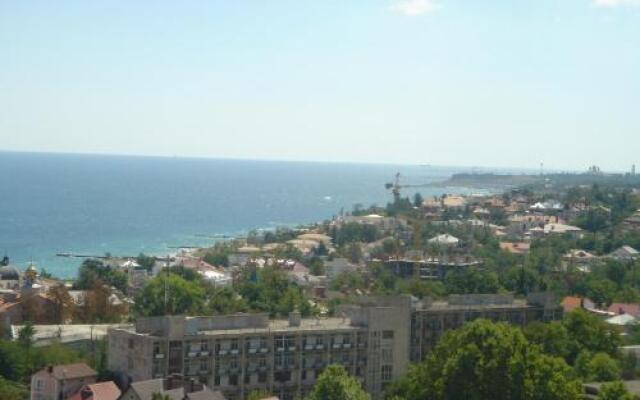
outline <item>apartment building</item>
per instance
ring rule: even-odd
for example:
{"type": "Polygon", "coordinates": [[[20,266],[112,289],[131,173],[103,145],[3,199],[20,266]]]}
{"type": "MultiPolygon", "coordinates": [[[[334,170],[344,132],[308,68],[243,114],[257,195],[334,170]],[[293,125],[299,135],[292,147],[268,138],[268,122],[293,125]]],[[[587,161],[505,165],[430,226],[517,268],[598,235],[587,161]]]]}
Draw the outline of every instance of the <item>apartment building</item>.
{"type": "Polygon", "coordinates": [[[267,390],[283,400],[298,398],[308,393],[324,368],[331,364],[340,364],[361,381],[365,389],[372,393],[381,393],[384,385],[405,373],[409,362],[410,298],[363,299],[361,305],[345,307],[340,318],[302,319],[298,313],[292,313],[287,320],[271,320],[265,315],[240,315],[195,317],[173,316],[137,319],[135,326],[113,329],[109,333],[109,369],[126,374],[133,381],[155,379],[177,374],[196,379],[213,389],[221,391],[228,399],[242,399],[255,390],[267,390]]]}
{"type": "Polygon", "coordinates": [[[534,320],[553,320],[561,317],[562,309],[546,294],[536,294],[524,299],[516,299],[511,295],[486,295],[452,296],[446,301],[430,301],[414,302],[408,297],[363,297],[359,304],[341,308],[340,317],[304,319],[297,313],[292,313],[287,320],[271,320],[265,315],[248,314],[200,317],[169,316],[137,319],[135,326],[111,329],[109,333],[109,368],[124,374],[133,381],[156,379],[175,374],[198,380],[214,390],[219,390],[229,399],[242,399],[255,390],[266,390],[284,400],[300,398],[310,391],[320,373],[328,364],[340,364],[363,384],[364,388],[376,398],[380,397],[386,384],[405,374],[410,361],[418,361],[426,355],[443,333],[478,317],[521,325],[534,320]]]}
{"type": "Polygon", "coordinates": [[[541,321],[546,322],[561,319],[563,311],[551,293],[532,293],[525,299],[517,299],[511,294],[492,294],[452,295],[445,301],[433,301],[428,298],[414,304],[411,316],[411,361],[416,362],[422,360],[436,344],[442,335],[449,330],[460,328],[464,323],[480,318],[490,320],[494,322],[504,322],[521,326],[534,321],[541,321]]]}

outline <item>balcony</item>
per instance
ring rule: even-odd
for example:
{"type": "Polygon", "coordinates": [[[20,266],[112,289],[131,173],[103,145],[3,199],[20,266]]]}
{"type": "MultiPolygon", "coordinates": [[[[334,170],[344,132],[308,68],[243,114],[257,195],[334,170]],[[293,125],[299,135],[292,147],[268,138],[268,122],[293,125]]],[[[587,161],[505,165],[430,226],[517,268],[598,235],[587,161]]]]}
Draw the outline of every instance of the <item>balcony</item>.
{"type": "Polygon", "coordinates": [[[343,348],[348,349],[350,349],[352,347],[351,344],[352,343],[343,343],[343,348]]]}
{"type": "Polygon", "coordinates": [[[265,347],[260,349],[260,353],[268,353],[269,349],[265,347]]]}
{"type": "Polygon", "coordinates": [[[296,350],[296,346],[289,346],[288,349],[290,351],[294,351],[296,350]]]}
{"type": "Polygon", "coordinates": [[[228,350],[224,349],[222,349],[218,351],[218,354],[223,356],[228,354],[228,350]]]}
{"type": "Polygon", "coordinates": [[[239,350],[237,349],[232,349],[231,351],[230,349],[230,354],[235,355],[239,354],[239,350]]]}
{"type": "Polygon", "coordinates": [[[249,348],[248,351],[249,354],[256,354],[258,350],[258,349],[253,348],[249,348]]]}
{"type": "Polygon", "coordinates": [[[340,343],[334,343],[332,347],[334,349],[340,349],[342,346],[342,344],[340,343]]]}
{"type": "Polygon", "coordinates": [[[312,350],[316,347],[313,345],[308,344],[304,346],[304,349],[307,350],[312,350]]]}
{"type": "Polygon", "coordinates": [[[316,350],[322,350],[324,349],[324,345],[322,344],[317,344],[316,346],[316,350]]]}
{"type": "Polygon", "coordinates": [[[198,356],[198,352],[196,351],[192,351],[187,354],[187,355],[189,358],[193,358],[198,356]]]}
{"type": "Polygon", "coordinates": [[[208,357],[210,354],[210,352],[208,351],[202,351],[198,354],[203,357],[208,357]]]}
{"type": "Polygon", "coordinates": [[[155,354],[154,353],[154,358],[157,359],[163,359],[165,358],[165,354],[159,353],[155,354]]]}
{"type": "Polygon", "coordinates": [[[285,351],[285,347],[279,347],[275,350],[278,352],[283,352],[285,351]]]}

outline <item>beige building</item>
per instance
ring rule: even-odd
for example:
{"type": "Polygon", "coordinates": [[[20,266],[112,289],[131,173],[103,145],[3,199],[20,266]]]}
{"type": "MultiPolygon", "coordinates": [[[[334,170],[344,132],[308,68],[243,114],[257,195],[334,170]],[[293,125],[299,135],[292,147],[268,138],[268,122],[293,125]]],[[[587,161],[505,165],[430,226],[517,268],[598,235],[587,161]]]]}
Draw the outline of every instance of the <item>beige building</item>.
{"type": "Polygon", "coordinates": [[[358,378],[368,392],[380,394],[385,384],[405,374],[409,361],[410,298],[397,297],[381,299],[363,299],[362,304],[344,308],[342,318],[301,319],[299,313],[291,313],[289,320],[269,320],[266,315],[240,315],[197,317],[173,316],[137,319],[135,327],[114,329],[109,332],[109,369],[127,374],[132,382],[160,378],[176,374],[196,379],[214,390],[219,390],[229,399],[242,399],[255,390],[266,390],[284,400],[299,398],[309,392],[322,370],[329,364],[341,364],[354,376],[358,378]]]}
{"type": "Polygon", "coordinates": [[[445,331],[459,327],[466,322],[478,318],[522,324],[536,320],[551,320],[561,317],[561,308],[546,295],[533,295],[525,300],[514,299],[512,295],[470,295],[466,296],[451,296],[448,301],[426,301],[413,303],[409,297],[363,297],[358,305],[342,307],[339,318],[301,319],[298,313],[291,313],[289,320],[269,320],[266,315],[239,315],[196,317],[173,316],[139,319],[134,327],[112,329],[109,333],[109,369],[126,374],[133,381],[156,379],[178,374],[195,379],[215,390],[219,390],[229,399],[242,399],[255,390],[266,390],[284,400],[300,398],[310,391],[320,373],[328,364],[340,364],[363,384],[364,389],[379,399],[386,384],[406,373],[410,361],[420,361],[445,331]]]}
{"type": "Polygon", "coordinates": [[[49,366],[35,373],[31,379],[31,400],[65,400],[77,392],[85,385],[95,383],[97,374],[94,370],[84,363],[78,363],[74,364],[49,366]]]}

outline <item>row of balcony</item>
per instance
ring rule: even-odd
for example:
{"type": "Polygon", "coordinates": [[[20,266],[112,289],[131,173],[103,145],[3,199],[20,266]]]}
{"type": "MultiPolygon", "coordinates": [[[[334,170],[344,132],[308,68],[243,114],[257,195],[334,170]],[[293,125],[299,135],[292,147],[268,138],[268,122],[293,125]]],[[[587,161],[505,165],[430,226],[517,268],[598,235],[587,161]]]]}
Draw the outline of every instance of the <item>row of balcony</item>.
{"type": "MultiPolygon", "coordinates": [[[[211,352],[207,350],[201,351],[190,351],[185,355],[189,358],[206,357],[211,356],[211,352]]],[[[240,355],[240,349],[221,349],[217,351],[217,355],[221,356],[232,355],[240,355]]],[[[303,347],[305,351],[324,350],[327,348],[324,344],[307,344],[303,347]]],[[[269,352],[269,348],[264,347],[260,348],[248,348],[248,354],[265,354],[269,352]]],[[[335,343],[329,347],[333,349],[350,349],[353,347],[351,343],[335,343]]],[[[293,352],[297,350],[297,346],[290,346],[288,347],[279,347],[274,350],[277,352],[287,352],[285,351],[293,352]]],[[[154,359],[165,359],[165,354],[163,353],[154,353],[154,359]]],[[[361,348],[365,347],[365,343],[361,343],[356,347],[361,348]]]]}

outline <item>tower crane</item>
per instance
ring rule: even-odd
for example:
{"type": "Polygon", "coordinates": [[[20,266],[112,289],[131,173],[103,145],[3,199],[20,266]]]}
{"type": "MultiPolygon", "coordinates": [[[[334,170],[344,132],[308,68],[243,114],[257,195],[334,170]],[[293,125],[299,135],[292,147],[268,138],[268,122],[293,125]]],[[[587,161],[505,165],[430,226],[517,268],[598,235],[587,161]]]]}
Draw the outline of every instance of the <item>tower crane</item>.
{"type": "Polygon", "coordinates": [[[399,202],[401,197],[400,190],[404,188],[419,187],[425,187],[429,184],[418,184],[402,185],[400,182],[401,175],[398,171],[394,177],[393,182],[384,184],[387,190],[391,189],[395,203],[399,202]]]}

